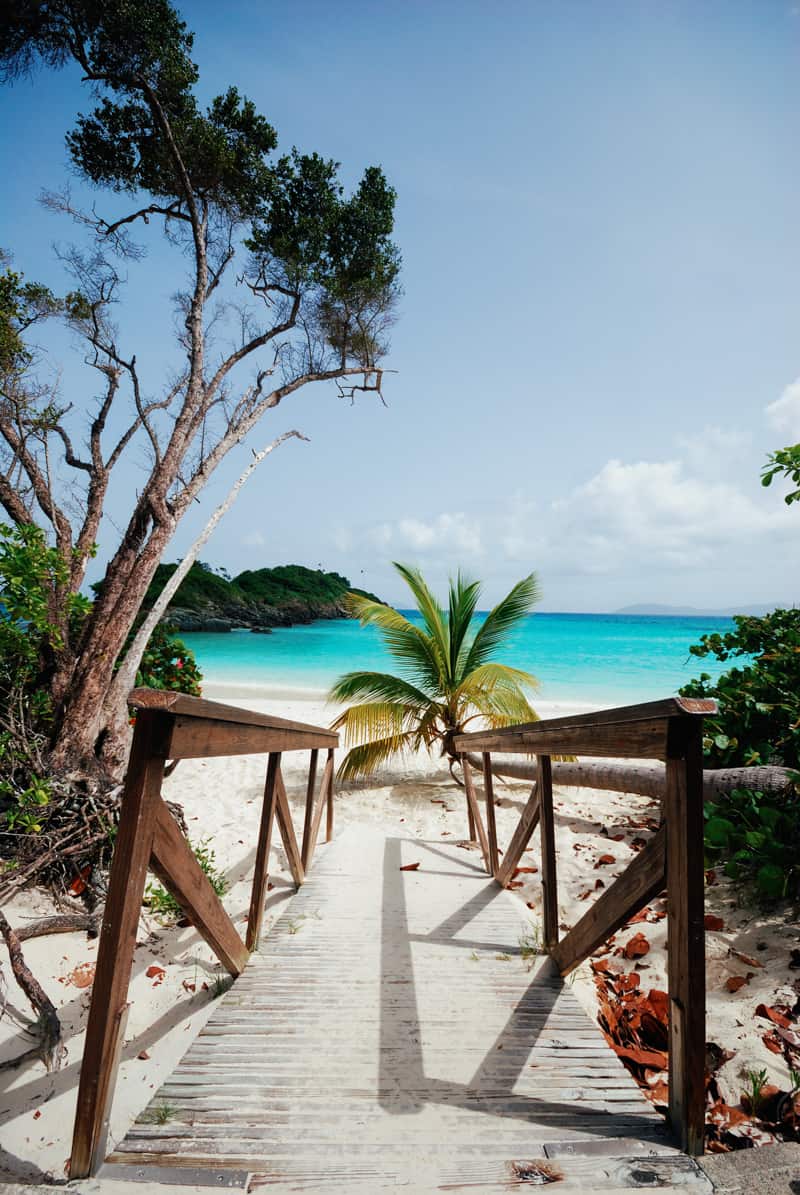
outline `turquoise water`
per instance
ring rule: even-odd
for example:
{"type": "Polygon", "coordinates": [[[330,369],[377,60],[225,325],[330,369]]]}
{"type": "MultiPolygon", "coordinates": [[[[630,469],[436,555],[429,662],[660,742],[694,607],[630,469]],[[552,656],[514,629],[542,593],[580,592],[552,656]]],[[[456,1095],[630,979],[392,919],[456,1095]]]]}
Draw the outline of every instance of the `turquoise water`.
{"type": "MultiPolygon", "coordinates": [[[[534,673],[541,683],[539,698],[548,701],[575,701],[601,705],[639,702],[669,696],[701,670],[716,674],[726,667],[689,656],[689,647],[705,633],[730,629],[732,622],[724,618],[578,614],[536,614],[526,619],[497,656],[505,662],[534,673]]],[[[356,669],[395,670],[377,631],[352,620],[336,620],[277,630],[267,635],[246,632],[185,634],[181,637],[195,653],[206,682],[256,688],[325,691],[342,672],[356,669]]]]}

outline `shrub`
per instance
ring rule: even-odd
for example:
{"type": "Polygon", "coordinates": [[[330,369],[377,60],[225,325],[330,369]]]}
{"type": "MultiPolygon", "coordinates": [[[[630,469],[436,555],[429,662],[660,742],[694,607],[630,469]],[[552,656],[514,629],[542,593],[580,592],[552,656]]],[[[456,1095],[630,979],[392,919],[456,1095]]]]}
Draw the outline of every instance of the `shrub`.
{"type": "Polygon", "coordinates": [[[137,686],[176,691],[195,696],[200,695],[202,676],[193,653],[181,640],[175,637],[175,628],[159,623],[153,633],[144,652],[136,678],[137,686]]]}
{"type": "Polygon", "coordinates": [[[718,716],[706,719],[704,747],[709,767],[781,764],[788,767],[800,767],[800,609],[777,609],[765,617],[735,616],[736,630],[702,636],[699,644],[690,647],[691,654],[700,658],[712,656],[721,661],[740,660],[720,677],[713,679],[705,672],[682,688],[684,696],[717,698],[720,707],[718,716]]]}
{"type": "Polygon", "coordinates": [[[737,789],[705,807],[705,838],[706,858],[709,863],[724,861],[723,872],[733,879],[753,887],[758,895],[767,899],[795,898],[800,896],[800,796],[797,791],[779,801],[756,791],[737,789]]]}

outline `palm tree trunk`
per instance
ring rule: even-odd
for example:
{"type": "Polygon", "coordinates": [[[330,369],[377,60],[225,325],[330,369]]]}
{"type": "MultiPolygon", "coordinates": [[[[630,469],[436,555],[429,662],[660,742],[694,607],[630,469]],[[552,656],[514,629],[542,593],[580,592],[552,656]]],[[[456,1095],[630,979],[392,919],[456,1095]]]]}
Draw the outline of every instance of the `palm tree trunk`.
{"type": "MultiPolygon", "coordinates": [[[[552,766],[553,783],[565,787],[581,787],[628,793],[662,799],[666,791],[666,773],[664,765],[621,762],[578,762],[554,762],[552,766]]],[[[791,787],[792,769],[775,766],[762,766],[703,770],[703,791],[705,799],[711,801],[738,788],[746,788],[763,792],[779,794],[791,787]]],[[[528,780],[538,779],[538,768],[534,763],[497,759],[492,762],[492,772],[497,775],[528,780]]],[[[472,766],[480,770],[483,766],[480,757],[467,755],[467,759],[472,766]]]]}

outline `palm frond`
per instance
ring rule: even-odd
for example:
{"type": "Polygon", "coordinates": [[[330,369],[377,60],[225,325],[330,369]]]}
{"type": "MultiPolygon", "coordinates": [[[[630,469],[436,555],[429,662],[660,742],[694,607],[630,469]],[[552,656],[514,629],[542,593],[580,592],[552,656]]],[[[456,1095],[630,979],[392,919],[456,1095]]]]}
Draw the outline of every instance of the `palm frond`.
{"type": "Polygon", "coordinates": [[[506,597],[491,610],[476,635],[463,666],[464,674],[467,675],[479,666],[487,661],[513,628],[528,614],[539,599],[540,593],[536,574],[532,573],[514,586],[506,597]]]}
{"type": "Polygon", "coordinates": [[[449,675],[451,682],[458,683],[460,676],[459,664],[466,654],[468,633],[474,617],[480,590],[480,583],[467,581],[459,571],[455,582],[451,581],[449,593],[449,618],[448,622],[449,642],[449,675]]]}
{"type": "Polygon", "coordinates": [[[403,578],[410,589],[427,629],[428,635],[440,664],[440,673],[443,681],[447,679],[447,671],[449,655],[448,644],[448,632],[444,613],[424,579],[420,570],[398,562],[392,562],[395,568],[403,578]]]}
{"type": "Polygon", "coordinates": [[[433,693],[438,692],[442,684],[442,672],[441,657],[430,636],[399,612],[383,604],[356,594],[348,594],[348,606],[364,625],[372,625],[378,628],[388,650],[408,672],[414,682],[429,687],[433,693]]]}
{"type": "Polygon", "coordinates": [[[419,710],[391,701],[360,702],[347,708],[332,724],[332,728],[336,730],[344,729],[346,746],[361,745],[371,740],[384,739],[404,734],[412,730],[420,723],[419,710]]]}
{"type": "Polygon", "coordinates": [[[357,699],[367,701],[396,702],[406,705],[416,705],[421,710],[427,709],[430,704],[430,696],[403,678],[388,674],[369,671],[354,671],[345,674],[338,679],[329,691],[328,701],[345,702],[357,699]]]}
{"type": "Polygon", "coordinates": [[[373,774],[379,766],[394,755],[414,746],[414,737],[412,731],[405,734],[390,736],[353,747],[345,757],[337,771],[338,780],[348,780],[373,774]]]}

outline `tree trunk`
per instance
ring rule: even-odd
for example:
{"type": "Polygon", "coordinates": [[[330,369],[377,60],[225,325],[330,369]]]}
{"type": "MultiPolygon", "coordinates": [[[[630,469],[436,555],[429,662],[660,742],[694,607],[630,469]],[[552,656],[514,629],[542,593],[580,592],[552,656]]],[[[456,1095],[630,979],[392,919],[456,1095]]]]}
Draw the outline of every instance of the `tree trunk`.
{"type": "Polygon", "coordinates": [[[124,764],[124,752],[108,752],[106,742],[108,725],[121,711],[109,708],[110,691],[113,684],[115,666],[174,527],[156,526],[144,549],[134,561],[115,558],[106,574],[109,579],[113,569],[127,565],[127,583],[112,604],[102,592],[91,615],[86,635],[80,647],[78,662],[68,683],[63,701],[57,715],[51,755],[51,766],[58,771],[93,768],[99,764],[112,776],[119,773],[124,764]]]}
{"type": "MultiPolygon", "coordinates": [[[[578,762],[554,762],[552,766],[553,783],[565,787],[582,787],[608,791],[622,792],[662,799],[666,790],[666,771],[663,765],[652,765],[623,762],[578,762]]],[[[772,793],[784,793],[791,785],[792,769],[775,766],[740,768],[708,769],[703,772],[703,791],[705,800],[712,801],[737,788],[745,788],[772,793]]],[[[537,780],[538,770],[535,764],[494,757],[492,764],[492,774],[528,780],[537,780]]],[[[483,766],[479,756],[467,756],[469,762],[478,770],[483,766]]]]}
{"type": "Polygon", "coordinates": [[[231,488],[222,503],[218,506],[201,532],[183,557],[139,627],[119,667],[113,677],[105,703],[106,735],[104,742],[104,757],[113,760],[126,758],[130,739],[127,705],[127,697],[134,684],[142,657],[153,632],[166,612],[171,601],[199,554],[219,523],[235,502],[239,493],[263,459],[290,438],[308,440],[302,433],[294,429],[279,436],[259,452],[253,452],[253,458],[231,488]]]}
{"type": "Polygon", "coordinates": [[[108,568],[106,583],[93,613],[93,622],[66,692],[52,758],[55,767],[85,766],[98,761],[111,776],[118,776],[124,766],[130,743],[127,700],[150,636],[205,543],[234,502],[243,486],[264,458],[290,438],[307,439],[298,430],[291,430],[278,437],[254,456],[181,561],[138,630],[118,670],[114,669],[174,528],[157,525],[143,551],[134,559],[119,552],[108,568]],[[127,571],[126,583],[120,587],[119,574],[127,571]]]}

